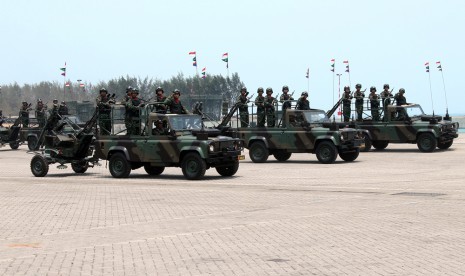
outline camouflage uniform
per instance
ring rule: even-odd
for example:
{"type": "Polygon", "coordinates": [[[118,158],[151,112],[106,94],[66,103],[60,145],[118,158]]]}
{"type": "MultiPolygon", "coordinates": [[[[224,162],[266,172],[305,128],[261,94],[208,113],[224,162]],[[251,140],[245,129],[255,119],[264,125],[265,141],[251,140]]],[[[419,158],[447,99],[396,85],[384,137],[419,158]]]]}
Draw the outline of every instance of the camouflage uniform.
{"type": "Polygon", "coordinates": [[[66,115],[70,114],[68,112],[68,108],[65,102],[63,101],[60,105],[58,109],[58,114],[61,115],[66,115]]]}
{"type": "Polygon", "coordinates": [[[130,129],[131,125],[131,123],[129,119],[129,113],[128,106],[127,104],[131,101],[132,95],[132,93],[134,89],[130,86],[129,85],[126,89],[126,94],[121,102],[125,107],[125,119],[124,117],[125,126],[127,130],[130,129]]]}
{"type": "Polygon", "coordinates": [[[371,93],[369,94],[370,106],[372,118],[372,120],[377,121],[379,121],[380,117],[379,109],[380,105],[380,98],[378,94],[376,94],[376,89],[377,88],[373,87],[369,89],[371,93]]]}
{"type": "Polygon", "coordinates": [[[182,104],[180,99],[174,97],[174,94],[179,94],[180,96],[180,91],[176,89],[174,93],[173,92],[173,97],[169,97],[164,101],[164,105],[168,108],[169,108],[169,112],[173,114],[188,114],[188,112],[182,104]]]}
{"type": "Polygon", "coordinates": [[[283,94],[280,97],[280,103],[282,103],[282,110],[284,111],[291,108],[292,104],[293,103],[289,102],[295,99],[290,95],[288,93],[289,90],[288,86],[283,86],[282,90],[283,94]]]}
{"type": "MultiPolygon", "coordinates": [[[[405,91],[405,89],[401,88],[398,93],[394,96],[394,98],[396,101],[396,106],[400,106],[405,105],[407,104],[406,99],[404,95],[405,91]]],[[[406,110],[402,108],[397,111],[397,119],[400,120],[405,120],[407,119],[407,115],[405,111],[406,110]]]]}
{"type": "Polygon", "coordinates": [[[265,111],[266,115],[267,126],[270,127],[274,127],[275,125],[275,106],[276,100],[272,95],[271,97],[272,92],[273,92],[271,88],[267,88],[266,91],[267,95],[264,100],[265,111]]]}
{"type": "Polygon", "coordinates": [[[242,128],[246,128],[249,127],[249,119],[248,104],[249,100],[247,97],[247,91],[245,87],[244,86],[241,90],[241,94],[238,98],[237,101],[239,104],[238,108],[239,110],[240,120],[241,126],[242,128]]]}
{"type": "Polygon", "coordinates": [[[361,91],[360,90],[362,86],[359,84],[356,85],[356,90],[354,93],[355,103],[355,107],[357,115],[357,121],[362,121],[363,107],[364,100],[365,94],[361,91]]]}
{"type": "Polygon", "coordinates": [[[308,93],[306,92],[302,92],[302,94],[300,98],[298,100],[295,107],[296,110],[310,110],[310,107],[308,99],[307,101],[308,93]]]}
{"type": "Polygon", "coordinates": [[[350,121],[351,109],[351,101],[353,97],[350,94],[350,89],[349,87],[345,87],[344,89],[344,93],[342,98],[343,112],[344,122],[348,122],[350,121]]]}
{"type": "Polygon", "coordinates": [[[258,88],[257,92],[259,92],[257,97],[256,97],[254,102],[257,107],[257,127],[264,127],[265,125],[265,109],[264,105],[265,97],[262,96],[263,88],[258,88]]]}
{"type": "Polygon", "coordinates": [[[168,135],[169,133],[168,129],[167,129],[163,126],[163,122],[161,120],[157,120],[155,123],[155,127],[152,130],[152,135],[168,135]]]}
{"type": "Polygon", "coordinates": [[[42,101],[40,99],[37,103],[35,111],[35,116],[38,122],[38,126],[41,128],[45,126],[46,118],[46,109],[42,101]]]}
{"type": "Polygon", "coordinates": [[[27,103],[28,102],[23,102],[19,113],[21,122],[23,127],[28,127],[29,123],[29,107],[27,103]]]}
{"type": "Polygon", "coordinates": [[[126,105],[127,125],[127,134],[130,135],[140,135],[140,112],[141,100],[136,96],[127,101],[126,105]]]}
{"type": "MultiPolygon", "coordinates": [[[[383,92],[380,93],[381,100],[383,105],[383,109],[384,117],[386,117],[387,109],[388,105],[392,104],[391,103],[391,99],[393,96],[389,90],[389,85],[385,83],[383,92]]],[[[393,114],[392,117],[394,116],[393,114]]]]}
{"type": "Polygon", "coordinates": [[[113,101],[109,98],[108,93],[106,89],[102,88],[99,92],[106,92],[105,96],[103,97],[102,98],[102,94],[96,98],[96,102],[98,110],[98,122],[101,136],[102,135],[109,135],[111,131],[112,126],[111,123],[111,104],[113,104],[113,101]]]}

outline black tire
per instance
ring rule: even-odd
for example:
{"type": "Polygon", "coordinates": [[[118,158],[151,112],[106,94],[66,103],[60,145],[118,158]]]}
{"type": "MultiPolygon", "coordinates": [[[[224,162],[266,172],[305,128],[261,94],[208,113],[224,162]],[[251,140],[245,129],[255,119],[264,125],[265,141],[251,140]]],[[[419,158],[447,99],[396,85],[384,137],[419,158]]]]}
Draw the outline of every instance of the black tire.
{"type": "Polygon", "coordinates": [[[359,149],[356,149],[356,151],[348,152],[340,152],[339,155],[342,160],[349,162],[351,162],[357,159],[359,155],[360,151],[359,149]]]}
{"type": "Polygon", "coordinates": [[[36,136],[31,136],[27,138],[27,142],[29,150],[34,151],[34,150],[38,150],[39,149],[39,145],[38,140],[36,136]]]}
{"type": "Polygon", "coordinates": [[[292,153],[285,152],[285,151],[278,150],[274,152],[273,155],[277,161],[278,160],[280,162],[284,162],[288,160],[291,157],[292,153]]]}
{"type": "Polygon", "coordinates": [[[39,177],[43,177],[47,175],[49,169],[49,165],[46,159],[41,155],[35,155],[32,159],[30,165],[31,171],[34,176],[39,177]]]}
{"type": "Polygon", "coordinates": [[[388,146],[389,142],[390,141],[385,141],[379,140],[377,141],[372,141],[372,146],[377,150],[383,150],[388,146]]]}
{"type": "Polygon", "coordinates": [[[440,149],[444,150],[447,149],[452,146],[453,142],[453,140],[451,140],[451,141],[443,143],[438,143],[437,147],[440,149]]]}
{"type": "Polygon", "coordinates": [[[315,153],[317,157],[317,158],[321,163],[326,164],[334,163],[337,157],[338,153],[337,149],[333,143],[329,141],[323,141],[318,144],[315,153]]]}
{"type": "Polygon", "coordinates": [[[149,164],[145,164],[144,167],[145,171],[150,175],[158,175],[162,174],[165,169],[165,167],[161,166],[152,166],[149,164]]]}
{"type": "Polygon", "coordinates": [[[85,173],[87,171],[88,167],[88,162],[86,161],[82,161],[80,162],[76,162],[71,164],[71,166],[74,172],[80,174],[85,173]]]}
{"type": "Polygon", "coordinates": [[[372,146],[372,142],[368,134],[367,133],[363,133],[364,145],[365,143],[363,150],[365,152],[369,152],[367,151],[371,150],[372,146]]]}
{"type": "Polygon", "coordinates": [[[131,171],[131,165],[129,161],[128,161],[123,153],[118,152],[112,155],[109,161],[109,170],[111,174],[114,178],[127,178],[129,175],[131,171]]]}
{"type": "Polygon", "coordinates": [[[262,163],[266,162],[269,156],[269,152],[264,142],[260,141],[255,141],[257,142],[253,142],[249,149],[249,156],[253,163],[262,163]]]}
{"type": "Polygon", "coordinates": [[[431,133],[422,133],[418,136],[417,140],[417,144],[418,148],[421,152],[433,152],[437,146],[437,140],[433,134],[431,133]]]}
{"type": "Polygon", "coordinates": [[[239,161],[235,161],[235,162],[227,166],[215,167],[217,168],[215,168],[220,175],[223,176],[227,177],[235,175],[238,170],[239,166],[239,161]]]}
{"type": "Polygon", "coordinates": [[[10,148],[15,150],[19,148],[19,141],[13,141],[15,142],[10,142],[9,144],[10,148]]]}
{"type": "Polygon", "coordinates": [[[182,160],[182,164],[181,165],[183,174],[187,180],[196,180],[200,179],[205,175],[206,169],[206,162],[202,159],[198,153],[194,152],[190,152],[186,154],[182,160]]]}

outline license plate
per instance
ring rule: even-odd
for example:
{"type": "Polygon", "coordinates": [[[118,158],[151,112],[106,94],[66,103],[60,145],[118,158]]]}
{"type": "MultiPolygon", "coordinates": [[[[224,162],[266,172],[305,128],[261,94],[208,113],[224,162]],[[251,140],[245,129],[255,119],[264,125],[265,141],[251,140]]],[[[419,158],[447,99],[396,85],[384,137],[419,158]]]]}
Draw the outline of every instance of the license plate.
{"type": "Polygon", "coordinates": [[[238,160],[245,160],[245,155],[238,155],[238,160]]]}

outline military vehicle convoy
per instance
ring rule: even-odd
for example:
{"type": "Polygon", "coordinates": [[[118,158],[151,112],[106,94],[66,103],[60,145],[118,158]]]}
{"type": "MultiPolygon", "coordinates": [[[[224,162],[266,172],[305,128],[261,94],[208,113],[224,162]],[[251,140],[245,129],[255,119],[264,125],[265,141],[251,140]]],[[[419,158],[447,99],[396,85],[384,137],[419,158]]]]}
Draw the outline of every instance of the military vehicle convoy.
{"type": "Polygon", "coordinates": [[[207,169],[214,167],[221,176],[233,176],[239,168],[239,160],[244,157],[241,153],[243,149],[243,141],[237,138],[221,136],[219,130],[204,128],[201,116],[194,114],[166,114],[151,112],[154,108],[152,104],[148,104],[141,110],[139,126],[140,135],[128,135],[123,131],[117,131],[119,121],[113,116],[113,133],[109,135],[98,135],[95,144],[95,157],[109,161],[108,167],[112,176],[116,178],[127,178],[133,170],[143,167],[149,175],[161,175],[166,167],[181,167],[185,179],[196,180],[203,178],[207,169]]]}
{"type": "MultiPolygon", "coordinates": [[[[338,156],[345,161],[355,161],[359,155],[360,148],[363,143],[363,139],[360,132],[352,128],[343,128],[339,129],[337,124],[332,124],[326,116],[324,111],[317,109],[303,110],[287,109],[282,115],[281,120],[276,127],[257,127],[239,128],[232,130],[228,125],[230,121],[237,109],[239,104],[235,104],[231,109],[228,115],[224,118],[219,127],[225,133],[243,139],[245,148],[249,149],[249,156],[252,161],[256,163],[262,163],[267,161],[269,156],[272,155],[279,161],[283,162],[289,159],[293,153],[311,153],[315,154],[320,163],[327,164],[334,163],[338,156]]],[[[277,103],[275,109],[278,110],[277,103]]]]}
{"type": "MultiPolygon", "coordinates": [[[[364,137],[365,145],[363,150],[368,151],[373,147],[377,150],[383,150],[391,143],[404,143],[417,144],[418,149],[422,152],[433,152],[436,148],[441,149],[448,149],[453,144],[453,140],[458,137],[458,133],[459,123],[444,119],[440,116],[426,115],[420,105],[416,104],[408,104],[400,106],[392,105],[387,105],[386,112],[381,112],[383,118],[379,121],[375,121],[370,117],[365,118],[361,121],[353,121],[341,124],[365,130],[364,137]]],[[[334,107],[332,110],[328,111],[327,115],[331,116],[335,109],[334,107]]]]}

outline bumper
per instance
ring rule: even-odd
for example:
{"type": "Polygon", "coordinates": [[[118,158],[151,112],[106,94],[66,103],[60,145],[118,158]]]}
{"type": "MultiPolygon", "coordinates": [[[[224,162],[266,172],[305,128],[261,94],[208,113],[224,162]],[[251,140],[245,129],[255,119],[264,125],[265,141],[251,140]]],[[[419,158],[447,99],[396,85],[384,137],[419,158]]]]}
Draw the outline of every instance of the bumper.
{"type": "Polygon", "coordinates": [[[354,140],[346,141],[345,141],[340,145],[339,150],[342,151],[347,151],[356,150],[357,148],[361,148],[365,144],[363,139],[352,139],[354,140]]]}
{"type": "Polygon", "coordinates": [[[458,138],[458,133],[456,132],[450,132],[442,134],[439,138],[439,142],[447,142],[451,141],[456,138],[458,138]]]}
{"type": "Polygon", "coordinates": [[[214,153],[210,154],[206,160],[207,164],[214,167],[215,166],[221,164],[227,163],[231,163],[235,162],[239,160],[243,160],[245,155],[241,155],[241,151],[225,151],[227,152],[214,153]]]}

